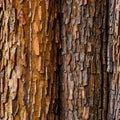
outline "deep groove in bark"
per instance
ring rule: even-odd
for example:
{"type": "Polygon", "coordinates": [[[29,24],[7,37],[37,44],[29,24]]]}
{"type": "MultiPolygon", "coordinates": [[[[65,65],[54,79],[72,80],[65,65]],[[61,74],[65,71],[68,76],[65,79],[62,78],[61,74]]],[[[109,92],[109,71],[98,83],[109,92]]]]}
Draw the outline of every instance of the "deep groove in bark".
{"type": "Polygon", "coordinates": [[[107,79],[107,90],[106,91],[107,97],[106,104],[107,102],[106,108],[107,106],[106,115],[105,119],[107,120],[108,118],[108,112],[109,108],[108,110],[109,102],[109,73],[107,71],[107,53],[108,39],[109,36],[108,35],[109,23],[108,25],[109,17],[109,0],[106,0],[106,28],[105,26],[106,30],[106,57],[105,55],[106,59],[106,65],[107,79]]]}

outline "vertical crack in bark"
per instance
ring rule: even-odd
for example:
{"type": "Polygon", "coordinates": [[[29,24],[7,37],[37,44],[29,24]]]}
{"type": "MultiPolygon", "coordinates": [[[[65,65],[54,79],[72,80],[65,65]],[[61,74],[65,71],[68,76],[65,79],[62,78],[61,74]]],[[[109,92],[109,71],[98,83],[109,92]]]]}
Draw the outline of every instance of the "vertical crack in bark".
{"type": "Polygon", "coordinates": [[[31,0],[29,0],[29,13],[30,21],[30,25],[29,30],[30,28],[29,32],[30,30],[29,35],[29,40],[30,54],[29,60],[30,74],[30,78],[28,92],[28,103],[27,103],[29,107],[30,103],[30,91],[31,87],[32,75],[32,26],[31,22],[33,21],[31,21],[32,15],[32,11],[31,13],[32,7],[31,0]]]}
{"type": "MultiPolygon", "coordinates": [[[[33,78],[32,77],[32,73],[33,75],[32,70],[32,4],[31,0],[29,0],[29,15],[30,19],[29,26],[29,45],[30,53],[29,62],[30,76],[29,84],[28,91],[28,99],[27,97],[28,101],[27,99],[28,108],[29,112],[27,112],[31,115],[29,115],[29,119],[33,120],[32,119],[32,112],[30,110],[31,103],[30,102],[30,98],[31,86],[32,88],[31,83],[33,78]]],[[[31,108],[32,110],[34,109],[32,108],[31,108]]]]}
{"type": "Polygon", "coordinates": [[[109,73],[107,71],[107,50],[108,44],[109,34],[108,36],[109,25],[108,20],[109,22],[109,0],[106,0],[106,28],[105,26],[106,30],[106,52],[105,50],[106,54],[105,58],[106,60],[106,70],[107,74],[106,83],[107,81],[106,88],[106,106],[105,119],[107,120],[108,118],[108,113],[109,99],[109,73]]]}
{"type": "Polygon", "coordinates": [[[59,3],[60,7],[60,10],[58,14],[59,26],[59,31],[60,33],[59,38],[60,40],[59,45],[59,49],[57,51],[57,55],[58,67],[57,76],[58,80],[57,78],[58,82],[57,81],[58,90],[58,116],[59,116],[58,120],[61,120],[61,114],[62,116],[61,111],[62,111],[61,106],[61,97],[62,93],[61,95],[62,91],[62,88],[61,90],[62,85],[61,74],[61,55],[62,57],[61,53],[62,49],[61,51],[61,38],[62,40],[61,35],[62,27],[61,29],[62,25],[62,17],[61,4],[61,0],[60,1],[60,5],[59,3]]]}
{"type": "Polygon", "coordinates": [[[109,81],[107,80],[109,80],[108,76],[109,78],[107,71],[107,55],[108,39],[108,28],[109,14],[108,15],[109,9],[109,2],[110,1],[106,0],[105,4],[106,8],[105,6],[105,11],[104,15],[103,24],[105,24],[105,29],[104,27],[105,34],[104,32],[101,36],[101,42],[102,40],[101,47],[101,56],[100,54],[101,58],[101,81],[102,79],[101,88],[101,101],[102,99],[101,104],[102,114],[101,119],[105,119],[107,120],[108,109],[109,91],[108,92],[109,88],[109,81]]]}

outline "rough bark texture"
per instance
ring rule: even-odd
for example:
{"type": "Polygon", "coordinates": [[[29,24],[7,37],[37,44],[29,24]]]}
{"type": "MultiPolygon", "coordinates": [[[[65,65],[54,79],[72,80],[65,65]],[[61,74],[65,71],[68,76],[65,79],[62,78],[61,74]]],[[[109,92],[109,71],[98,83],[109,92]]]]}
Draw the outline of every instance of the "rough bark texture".
{"type": "Polygon", "coordinates": [[[120,0],[0,0],[0,120],[119,120],[120,118],[120,54],[119,50],[120,44],[120,0]]]}
{"type": "Polygon", "coordinates": [[[59,9],[58,3],[57,2],[59,1],[37,0],[35,1],[33,0],[31,4],[32,4],[32,16],[31,20],[32,24],[32,69],[32,79],[30,84],[31,88],[30,90],[31,102],[32,103],[31,106],[32,110],[31,112],[34,120],[38,119],[45,120],[49,119],[50,120],[57,119],[57,109],[57,104],[56,104],[58,89],[56,85],[56,77],[57,63],[56,59],[57,55],[57,50],[59,38],[59,22],[57,19],[57,13],[59,9]],[[56,34],[55,32],[56,30],[56,34]]]}
{"type": "Polygon", "coordinates": [[[1,57],[0,60],[0,66],[1,70],[0,75],[0,119],[3,120],[7,120],[7,119],[11,120],[15,119],[16,120],[47,120],[47,119],[52,120],[58,118],[57,107],[58,90],[56,78],[57,64],[56,58],[59,39],[59,23],[58,19],[59,3],[58,1],[40,0],[19,0],[21,1],[16,0],[12,1],[13,0],[0,0],[0,53],[1,57]]]}
{"type": "Polygon", "coordinates": [[[106,32],[106,13],[107,9],[106,0],[91,0],[87,1],[87,0],[82,1],[74,0],[67,0],[65,1],[63,0],[62,5],[62,11],[63,15],[62,22],[62,31],[61,35],[62,47],[62,57],[63,61],[61,69],[63,85],[62,83],[62,94],[61,98],[63,103],[61,109],[63,110],[61,114],[61,120],[65,119],[66,120],[83,120],[90,119],[88,120],[106,119],[107,105],[107,75],[106,66],[107,62],[106,57],[107,59],[106,32]]]}
{"type": "Polygon", "coordinates": [[[14,2],[14,4],[12,0],[1,0],[0,3],[0,25],[1,23],[0,30],[0,43],[1,55],[2,55],[0,63],[1,67],[0,68],[1,72],[0,73],[0,105],[0,118],[1,120],[5,120],[10,119],[8,120],[17,119],[26,119],[28,115],[27,112],[27,107],[28,109],[27,103],[27,99],[26,99],[28,96],[27,91],[28,85],[28,81],[30,81],[29,70],[29,66],[28,57],[30,52],[29,51],[29,26],[28,28],[30,21],[28,16],[29,10],[29,5],[27,1],[23,4],[19,2],[16,0],[14,2]]]}
{"type": "Polygon", "coordinates": [[[120,46],[120,2],[119,0],[115,0],[115,1],[110,0],[109,8],[109,12],[108,33],[108,38],[107,55],[107,70],[109,74],[109,99],[108,116],[108,120],[119,120],[120,118],[120,50],[119,52],[120,46]]]}
{"type": "Polygon", "coordinates": [[[61,37],[62,47],[62,51],[61,55],[62,57],[61,78],[62,82],[61,87],[61,99],[62,103],[61,110],[61,114],[60,118],[68,120],[87,120],[85,119],[94,120],[100,119],[103,120],[120,120],[120,97],[119,88],[120,84],[119,63],[119,44],[120,38],[119,40],[120,14],[120,1],[118,0],[112,1],[114,0],[91,0],[87,1],[87,0],[82,1],[74,0],[65,0],[67,1],[62,1],[61,10],[63,16],[61,22],[62,22],[61,37]]]}

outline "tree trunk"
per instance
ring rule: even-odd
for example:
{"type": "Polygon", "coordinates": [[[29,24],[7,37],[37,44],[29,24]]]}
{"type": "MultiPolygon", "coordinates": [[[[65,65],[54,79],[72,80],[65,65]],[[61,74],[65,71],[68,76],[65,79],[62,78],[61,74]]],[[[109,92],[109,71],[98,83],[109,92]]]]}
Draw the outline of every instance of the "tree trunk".
{"type": "Polygon", "coordinates": [[[120,58],[120,54],[119,50],[120,46],[120,2],[119,0],[115,0],[115,1],[110,0],[109,3],[109,9],[108,16],[109,14],[108,23],[108,36],[107,53],[107,70],[109,77],[108,81],[109,83],[109,98],[108,115],[108,120],[119,120],[120,118],[120,64],[119,62],[120,58]]]}
{"type": "Polygon", "coordinates": [[[120,64],[119,60],[120,34],[120,0],[18,0],[0,0],[0,120],[120,120],[120,64]]]}
{"type": "Polygon", "coordinates": [[[21,1],[16,0],[12,1],[13,0],[2,0],[0,3],[0,18],[1,22],[0,31],[0,51],[1,59],[0,63],[1,67],[0,78],[0,119],[3,120],[30,120],[28,119],[35,120],[45,120],[50,119],[48,120],[58,119],[58,112],[57,108],[58,108],[57,102],[58,96],[58,90],[56,78],[57,70],[57,60],[56,62],[58,44],[59,40],[59,25],[58,14],[57,14],[60,9],[59,5],[59,1],[37,0],[36,1],[32,0],[26,1],[28,0],[19,0],[21,1]]]}
{"type": "Polygon", "coordinates": [[[62,14],[63,12],[62,25],[61,39],[62,45],[62,51],[61,55],[63,60],[61,70],[61,78],[62,82],[61,89],[61,99],[62,103],[61,110],[61,117],[60,115],[61,120],[65,119],[68,120],[78,120],[76,119],[84,120],[88,119],[91,120],[95,120],[99,119],[104,120],[120,120],[120,97],[119,88],[120,84],[119,65],[119,33],[120,7],[120,1],[116,0],[114,1],[110,0],[108,1],[104,0],[100,0],[68,1],[67,0],[62,2],[62,14]]]}
{"type": "Polygon", "coordinates": [[[62,83],[62,94],[61,98],[63,103],[61,109],[62,109],[61,116],[61,120],[65,119],[66,120],[85,120],[89,119],[90,120],[107,119],[107,115],[108,85],[107,73],[106,69],[107,65],[107,33],[106,29],[107,17],[107,7],[106,0],[84,0],[83,2],[81,1],[63,1],[62,4],[62,11],[63,15],[62,24],[62,31],[61,35],[62,47],[62,57],[63,61],[61,69],[63,85],[62,83]]]}

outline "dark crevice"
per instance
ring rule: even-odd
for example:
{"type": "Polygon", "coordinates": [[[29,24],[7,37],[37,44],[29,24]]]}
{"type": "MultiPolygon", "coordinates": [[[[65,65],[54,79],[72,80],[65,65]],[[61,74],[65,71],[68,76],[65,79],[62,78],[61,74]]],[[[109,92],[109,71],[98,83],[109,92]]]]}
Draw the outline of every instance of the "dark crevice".
{"type": "MultiPolygon", "coordinates": [[[[105,10],[106,13],[103,13],[104,16],[102,16],[106,18],[104,18],[105,20],[105,26],[104,31],[101,35],[101,51],[100,55],[101,61],[101,94],[100,92],[101,96],[101,107],[102,111],[101,120],[103,119],[107,120],[108,111],[109,97],[109,75],[107,71],[107,54],[108,40],[108,36],[109,22],[108,24],[109,18],[109,2],[108,0],[104,1],[106,2],[105,7],[106,7],[105,10]],[[105,57],[105,63],[102,62],[104,62],[104,58],[102,57],[105,57]],[[105,34],[105,38],[104,36],[105,34]]],[[[104,20],[103,21],[104,23],[104,20]]]]}
{"type": "Polygon", "coordinates": [[[59,41],[59,42],[57,50],[57,59],[56,57],[57,61],[57,68],[56,75],[57,83],[56,81],[58,90],[58,95],[57,106],[58,106],[57,110],[58,120],[61,120],[61,112],[62,110],[61,105],[62,101],[61,100],[62,88],[61,73],[61,55],[62,57],[61,52],[62,54],[61,50],[60,45],[61,47],[61,39],[62,25],[62,17],[61,4],[61,0],[58,0],[59,5],[59,9],[60,9],[58,13],[57,14],[57,18],[59,26],[59,39],[58,37],[59,41]]]}
{"type": "MultiPolygon", "coordinates": [[[[108,30],[109,29],[109,24],[108,24],[108,21],[109,21],[109,0],[106,0],[106,49],[108,45],[108,39],[109,39],[108,30]]],[[[106,92],[107,92],[107,100],[106,100],[107,102],[106,118],[105,118],[107,120],[107,116],[108,116],[108,106],[109,106],[109,75],[108,72],[107,72],[107,91],[106,92]]],[[[107,52],[106,52],[106,65],[107,65],[107,52]]],[[[106,71],[108,71],[106,70],[106,71]]]]}
{"type": "Polygon", "coordinates": [[[106,29],[105,33],[106,41],[106,53],[105,57],[106,63],[106,68],[107,76],[106,80],[107,79],[106,84],[105,88],[106,86],[106,92],[105,90],[106,93],[105,94],[107,95],[106,100],[106,109],[107,107],[105,114],[105,119],[107,120],[108,112],[109,96],[109,75],[107,71],[107,53],[108,41],[109,37],[108,33],[109,27],[109,21],[108,23],[109,19],[109,0],[106,0],[106,22],[105,20],[106,24],[105,29],[106,29]]]}

